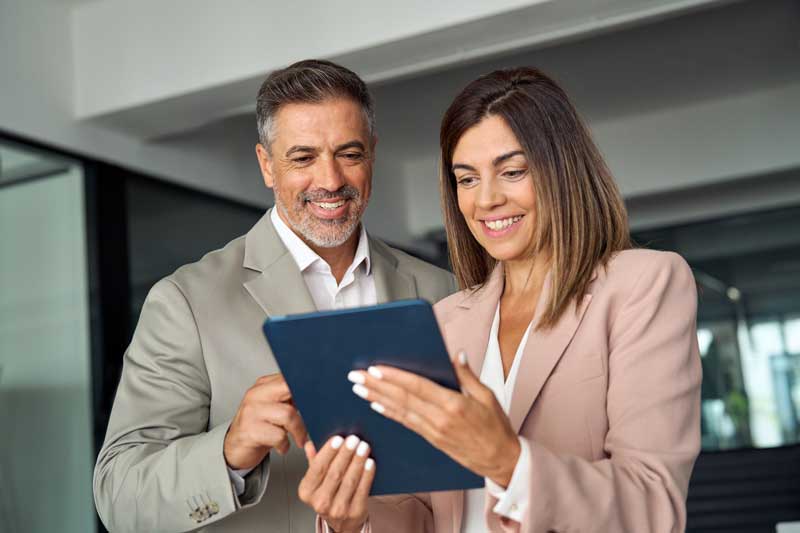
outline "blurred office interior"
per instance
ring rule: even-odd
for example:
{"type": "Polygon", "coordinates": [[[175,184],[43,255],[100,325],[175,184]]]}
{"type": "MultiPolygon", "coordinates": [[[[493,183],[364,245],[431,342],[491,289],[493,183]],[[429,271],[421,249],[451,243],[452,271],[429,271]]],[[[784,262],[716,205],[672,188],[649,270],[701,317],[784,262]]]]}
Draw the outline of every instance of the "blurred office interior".
{"type": "Polygon", "coordinates": [[[640,246],[677,251],[692,265],[699,288],[698,336],[704,373],[702,396],[702,452],[691,483],[688,504],[690,532],[775,532],[778,524],[800,521],[800,8],[797,0],[533,0],[330,3],[318,0],[299,4],[237,0],[199,6],[187,0],[124,2],[120,0],[0,0],[0,445],[0,532],[103,532],[92,503],[91,474],[119,376],[121,360],[148,290],[158,279],[247,231],[273,202],[255,162],[255,94],[266,72],[306,57],[330,58],[355,70],[369,82],[376,98],[379,145],[366,227],[373,234],[420,257],[448,266],[437,189],[438,123],[448,102],[468,80],[498,67],[538,65],[562,83],[590,125],[627,201],[633,238],[640,246]]]}

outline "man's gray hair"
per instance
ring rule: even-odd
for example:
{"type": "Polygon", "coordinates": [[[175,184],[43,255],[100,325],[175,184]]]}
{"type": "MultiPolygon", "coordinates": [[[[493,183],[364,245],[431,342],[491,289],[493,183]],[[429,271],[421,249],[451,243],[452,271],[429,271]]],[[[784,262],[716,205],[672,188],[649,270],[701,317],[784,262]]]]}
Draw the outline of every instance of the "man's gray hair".
{"type": "Polygon", "coordinates": [[[369,130],[370,135],[374,135],[374,107],[372,98],[365,83],[357,74],[346,68],[329,61],[312,59],[297,62],[285,68],[272,72],[261,85],[257,99],[257,121],[259,142],[271,152],[271,144],[274,139],[274,119],[277,112],[283,105],[291,103],[319,103],[330,98],[349,98],[362,107],[369,130]]]}

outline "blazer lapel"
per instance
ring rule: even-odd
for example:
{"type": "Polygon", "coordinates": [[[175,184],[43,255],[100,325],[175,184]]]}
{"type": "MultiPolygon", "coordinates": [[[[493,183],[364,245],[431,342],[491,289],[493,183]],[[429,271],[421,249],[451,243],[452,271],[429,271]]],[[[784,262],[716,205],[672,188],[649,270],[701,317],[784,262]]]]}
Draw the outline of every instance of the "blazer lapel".
{"type": "Polygon", "coordinates": [[[461,350],[465,351],[471,369],[476,375],[480,375],[488,343],[488,339],[495,313],[503,288],[503,275],[502,266],[498,265],[492,273],[483,287],[466,295],[456,308],[454,316],[442,325],[443,334],[449,351],[453,355],[461,350]]]}
{"type": "Polygon", "coordinates": [[[316,311],[313,299],[293,258],[281,241],[270,220],[269,210],[248,233],[245,238],[245,255],[243,267],[259,274],[243,283],[244,287],[265,312],[268,316],[278,316],[316,311]]]}
{"type": "Polygon", "coordinates": [[[397,300],[413,299],[418,297],[415,281],[413,277],[399,269],[397,260],[382,242],[369,238],[369,242],[371,266],[375,283],[376,293],[378,303],[384,303],[397,300]]]}
{"type": "MultiPolygon", "coordinates": [[[[591,300],[591,294],[586,294],[580,303],[571,303],[557,323],[551,329],[539,331],[531,331],[522,355],[510,407],[509,418],[514,429],[518,433],[523,422],[532,407],[542,388],[573,337],[591,300]]],[[[534,316],[534,326],[538,321],[544,312],[544,305],[548,298],[551,287],[550,274],[545,281],[534,316]]]]}

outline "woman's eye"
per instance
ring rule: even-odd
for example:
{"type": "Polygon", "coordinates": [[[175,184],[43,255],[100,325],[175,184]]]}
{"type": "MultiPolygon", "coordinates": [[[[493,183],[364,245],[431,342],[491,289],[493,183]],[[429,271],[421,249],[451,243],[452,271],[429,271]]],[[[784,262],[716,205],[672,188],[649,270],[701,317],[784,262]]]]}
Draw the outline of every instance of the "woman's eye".
{"type": "Polygon", "coordinates": [[[458,186],[469,187],[477,183],[477,178],[470,176],[466,176],[455,179],[458,186]]]}
{"type": "Polygon", "coordinates": [[[520,178],[527,173],[527,170],[521,169],[517,170],[508,170],[503,173],[502,176],[508,179],[516,179],[520,178]]]}

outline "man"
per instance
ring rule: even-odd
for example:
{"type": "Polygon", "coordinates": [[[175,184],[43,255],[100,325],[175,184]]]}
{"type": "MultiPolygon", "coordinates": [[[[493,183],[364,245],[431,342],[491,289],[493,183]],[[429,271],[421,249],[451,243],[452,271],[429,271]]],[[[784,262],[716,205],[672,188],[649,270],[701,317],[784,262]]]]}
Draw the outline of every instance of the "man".
{"type": "Polygon", "coordinates": [[[326,61],[303,61],[269,75],[259,91],[257,106],[259,141],[256,152],[265,183],[274,190],[275,206],[244,236],[158,282],[148,296],[125,361],[105,441],[97,461],[94,478],[95,501],[102,520],[111,531],[185,531],[200,528],[210,531],[308,532],[314,529],[315,513],[297,499],[297,486],[307,467],[303,450],[289,442],[301,445],[308,437],[260,328],[266,317],[420,297],[436,302],[456,289],[452,275],[369,238],[360,222],[370,196],[375,144],[373,103],[364,82],[350,70],[326,61]]]}

